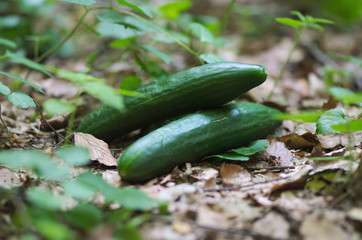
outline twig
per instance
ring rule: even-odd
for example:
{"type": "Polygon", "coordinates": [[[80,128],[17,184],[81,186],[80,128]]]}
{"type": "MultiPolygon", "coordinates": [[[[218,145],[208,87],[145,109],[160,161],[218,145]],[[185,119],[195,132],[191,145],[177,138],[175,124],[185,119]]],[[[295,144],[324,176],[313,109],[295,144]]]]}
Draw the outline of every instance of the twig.
{"type": "Polygon", "coordinates": [[[54,128],[46,119],[44,116],[43,112],[38,104],[34,101],[38,110],[40,114],[41,122],[47,124],[47,126],[49,126],[54,133],[59,137],[64,140],[66,138],[59,133],[54,128]]]}
{"type": "Polygon", "coordinates": [[[291,169],[295,169],[295,166],[268,166],[264,167],[243,167],[249,170],[265,170],[263,169],[270,170],[280,170],[291,169]]]}
{"type": "Polygon", "coordinates": [[[274,179],[262,182],[255,183],[246,185],[242,185],[226,187],[216,188],[207,188],[202,191],[207,192],[212,192],[216,191],[217,192],[226,191],[237,190],[237,189],[253,187],[260,184],[264,184],[272,182],[274,182],[282,180],[289,179],[289,177],[281,177],[283,178],[274,179]]]}

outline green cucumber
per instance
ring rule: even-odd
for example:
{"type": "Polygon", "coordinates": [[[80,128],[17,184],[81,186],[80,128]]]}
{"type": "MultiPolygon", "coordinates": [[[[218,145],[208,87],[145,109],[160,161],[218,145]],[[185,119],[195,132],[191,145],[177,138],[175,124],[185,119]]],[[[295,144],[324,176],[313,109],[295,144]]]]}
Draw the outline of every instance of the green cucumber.
{"type": "Polygon", "coordinates": [[[176,166],[188,162],[194,162],[202,159],[203,157],[224,152],[228,150],[246,145],[254,140],[262,138],[272,131],[281,124],[281,121],[275,117],[279,112],[278,110],[254,103],[238,103],[226,105],[215,109],[206,110],[191,114],[170,123],[161,127],[139,139],[130,146],[121,156],[118,162],[118,170],[123,180],[131,182],[143,182],[171,171],[176,166]]]}
{"type": "Polygon", "coordinates": [[[167,79],[166,84],[160,86],[155,83],[150,84],[140,87],[136,91],[149,95],[152,98],[148,99],[133,97],[125,97],[124,101],[126,107],[126,111],[119,111],[108,105],[104,105],[94,111],[81,122],[76,131],[81,132],[89,133],[96,137],[108,141],[121,136],[132,131],[163,120],[202,109],[218,106],[229,102],[251,89],[259,85],[265,81],[267,76],[267,70],[262,66],[258,65],[226,62],[220,63],[208,64],[186,70],[172,75],[167,79]]]}

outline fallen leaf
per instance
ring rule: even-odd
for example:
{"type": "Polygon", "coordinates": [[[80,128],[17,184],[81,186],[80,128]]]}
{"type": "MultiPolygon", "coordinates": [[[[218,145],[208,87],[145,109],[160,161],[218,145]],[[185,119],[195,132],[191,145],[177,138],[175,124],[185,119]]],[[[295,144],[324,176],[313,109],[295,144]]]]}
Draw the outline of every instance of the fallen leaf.
{"type": "MultiPolygon", "coordinates": [[[[317,136],[322,146],[322,148],[327,149],[332,149],[338,146],[347,146],[349,143],[348,135],[345,133],[336,133],[334,134],[325,135],[319,134],[317,136]]],[[[352,138],[352,145],[355,146],[359,146],[362,142],[362,131],[359,131],[351,133],[352,138]]]]}
{"type": "Polygon", "coordinates": [[[327,110],[333,109],[336,108],[339,102],[339,101],[334,98],[333,96],[329,96],[328,100],[322,105],[322,109],[327,110]]]}
{"type": "Polygon", "coordinates": [[[86,147],[90,152],[92,162],[93,161],[98,161],[98,162],[107,166],[117,166],[117,161],[113,156],[110,151],[107,143],[106,143],[102,140],[98,139],[93,136],[89,134],[79,132],[75,132],[77,133],[74,133],[74,137],[75,145],[78,146],[86,147]]]}
{"type": "Polygon", "coordinates": [[[222,212],[217,211],[213,210],[209,207],[203,205],[198,208],[196,222],[199,224],[204,226],[221,228],[225,228],[229,227],[228,222],[226,218],[222,212]]]}
{"type": "Polygon", "coordinates": [[[269,146],[266,150],[266,153],[270,156],[276,157],[274,161],[279,165],[282,166],[290,166],[293,158],[293,156],[289,149],[287,149],[284,143],[279,141],[278,141],[277,137],[272,136],[268,136],[269,146]]]}
{"type": "Polygon", "coordinates": [[[290,148],[291,149],[301,149],[310,148],[315,146],[319,143],[317,137],[313,134],[309,132],[307,132],[301,135],[295,134],[289,134],[278,138],[278,140],[284,143],[285,143],[286,147],[290,148]]]}
{"type": "Polygon", "coordinates": [[[238,165],[232,164],[226,164],[221,167],[220,174],[222,179],[225,184],[234,185],[240,185],[244,183],[251,182],[252,178],[251,179],[251,174],[245,169],[238,165]]]}
{"type": "Polygon", "coordinates": [[[173,201],[180,197],[181,195],[188,194],[196,192],[196,187],[190,184],[185,183],[183,184],[176,185],[172,187],[170,187],[160,191],[158,195],[158,199],[165,201],[173,201]]]}
{"type": "Polygon", "coordinates": [[[348,217],[349,218],[355,221],[357,221],[361,223],[362,221],[362,208],[359,208],[355,207],[348,211],[347,215],[348,217]]]}
{"type": "Polygon", "coordinates": [[[312,240],[316,239],[321,240],[328,240],[333,239],[344,240],[351,239],[347,232],[346,232],[339,226],[334,223],[329,221],[325,219],[320,219],[316,216],[307,216],[307,217],[303,222],[301,225],[300,232],[303,237],[303,239],[308,240],[312,240]]]}
{"type": "Polygon", "coordinates": [[[53,131],[53,129],[57,130],[63,128],[65,128],[68,124],[68,120],[66,116],[62,115],[57,115],[45,121],[41,119],[39,126],[39,129],[42,131],[53,131]]]}
{"type": "Polygon", "coordinates": [[[16,175],[12,173],[9,169],[0,167],[0,186],[4,188],[9,189],[13,187],[18,186],[20,185],[20,181],[16,175]]]}
{"type": "Polygon", "coordinates": [[[47,94],[50,97],[61,98],[59,97],[74,98],[78,91],[78,88],[70,83],[71,82],[59,79],[50,78],[43,81],[39,84],[47,94]]]}
{"type": "Polygon", "coordinates": [[[289,239],[289,235],[290,223],[286,221],[284,217],[274,212],[269,212],[267,215],[260,219],[254,222],[253,227],[253,232],[255,232],[262,235],[268,236],[269,238],[282,239],[289,239]]]}
{"type": "Polygon", "coordinates": [[[192,173],[190,176],[198,180],[202,180],[207,181],[214,178],[218,175],[218,171],[213,168],[204,168],[206,169],[201,169],[201,170],[195,173],[192,173]]]}
{"type": "Polygon", "coordinates": [[[297,173],[295,174],[291,177],[282,181],[280,181],[274,184],[270,190],[270,194],[277,191],[279,192],[281,191],[293,189],[297,189],[302,187],[306,184],[305,183],[309,176],[309,174],[313,168],[312,166],[308,165],[307,165],[296,171],[297,173]]]}
{"type": "Polygon", "coordinates": [[[183,235],[186,234],[190,233],[192,230],[191,226],[188,223],[179,221],[176,221],[172,223],[172,226],[173,230],[183,235]]]}

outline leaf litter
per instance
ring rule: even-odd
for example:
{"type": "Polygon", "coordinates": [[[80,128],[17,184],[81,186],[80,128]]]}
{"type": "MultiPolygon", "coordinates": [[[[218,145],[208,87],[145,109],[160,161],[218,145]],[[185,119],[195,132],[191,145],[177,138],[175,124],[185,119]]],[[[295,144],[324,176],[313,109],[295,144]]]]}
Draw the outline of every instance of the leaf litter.
{"type": "MultiPolygon", "coordinates": [[[[345,182],[350,172],[357,169],[357,163],[341,159],[349,152],[345,148],[349,142],[348,136],[344,134],[316,135],[314,125],[284,121],[282,127],[278,129],[279,137],[270,136],[268,149],[251,156],[249,161],[243,162],[211,160],[177,167],[170,174],[152,180],[145,184],[135,186],[154,198],[169,201],[168,210],[169,219],[156,215],[152,220],[141,226],[140,231],[145,239],[316,239],[361,239],[361,208],[353,206],[337,206],[335,195],[330,194],[334,187],[345,182]],[[314,154],[318,157],[333,156],[342,158],[331,161],[314,161],[309,159],[314,154]]],[[[306,107],[330,109],[336,107],[337,103],[328,96],[321,74],[321,65],[317,65],[315,71],[299,76],[291,71],[287,72],[277,88],[277,92],[271,100],[291,111],[306,107]],[[317,98],[313,103],[306,101],[317,98]]],[[[60,141],[54,133],[42,131],[37,123],[29,122],[28,118],[36,113],[31,109],[18,109],[2,101],[2,114],[15,140],[12,146],[16,148],[24,148],[35,147],[41,149],[57,146],[60,141]]],[[[230,61],[259,63],[266,66],[272,79],[277,75],[292,44],[289,38],[283,38],[279,43],[265,50],[248,55],[235,53],[234,48],[218,52],[219,56],[230,61]]],[[[122,182],[114,167],[117,163],[107,144],[89,135],[76,133],[75,142],[90,149],[93,161],[103,167],[93,167],[92,171],[101,175],[108,182],[117,187],[127,185],[122,182]]],[[[5,168],[0,168],[0,185],[4,187],[19,186],[28,182],[30,174],[5,168]]],[[[48,79],[43,88],[53,96],[70,98],[75,94],[76,88],[68,89],[67,84],[61,81],[48,79]],[[60,89],[53,89],[56,84],[60,89]]],[[[263,103],[271,88],[271,78],[265,84],[249,92],[244,98],[263,103]]],[[[309,50],[302,46],[292,56],[290,67],[303,66],[308,59],[309,50]]],[[[107,225],[97,227],[89,238],[95,239],[110,239],[114,231],[107,225]]],[[[334,35],[326,40],[321,39],[328,49],[344,51],[340,43],[347,39],[337,41],[334,35]]],[[[354,149],[352,149],[356,159],[361,156],[361,133],[357,132],[352,135],[354,149]]],[[[66,68],[85,70],[84,64],[71,62],[66,68]]],[[[111,68],[115,76],[117,69],[124,69],[124,65],[111,68]]],[[[360,108],[350,107],[355,113],[360,114],[360,108]]],[[[133,73],[138,71],[127,66],[126,70],[133,73]]],[[[101,203],[105,200],[100,197],[97,201],[101,203]]],[[[185,66],[185,61],[182,57],[180,61],[185,66]]],[[[89,167],[78,171],[89,171],[89,167]]],[[[2,137],[6,140],[6,133],[2,137]]]]}

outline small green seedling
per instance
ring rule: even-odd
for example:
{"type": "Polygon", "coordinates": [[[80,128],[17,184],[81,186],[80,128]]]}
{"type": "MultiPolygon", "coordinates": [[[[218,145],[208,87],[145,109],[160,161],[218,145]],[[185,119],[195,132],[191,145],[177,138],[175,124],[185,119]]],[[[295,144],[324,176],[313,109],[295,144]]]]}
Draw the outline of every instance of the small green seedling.
{"type": "Polygon", "coordinates": [[[287,58],[283,64],[281,69],[277,77],[274,81],[274,85],[272,90],[267,98],[269,100],[272,96],[274,93],[276,87],[281,78],[292,55],[301,38],[301,37],[306,29],[309,28],[315,29],[319,31],[324,31],[324,28],[319,24],[333,24],[333,21],[327,20],[328,19],[316,18],[308,15],[304,15],[298,11],[292,11],[291,13],[296,16],[297,16],[299,20],[297,20],[289,18],[276,18],[275,20],[280,23],[291,27],[295,29],[297,35],[294,41],[293,45],[288,54],[287,58]]]}

